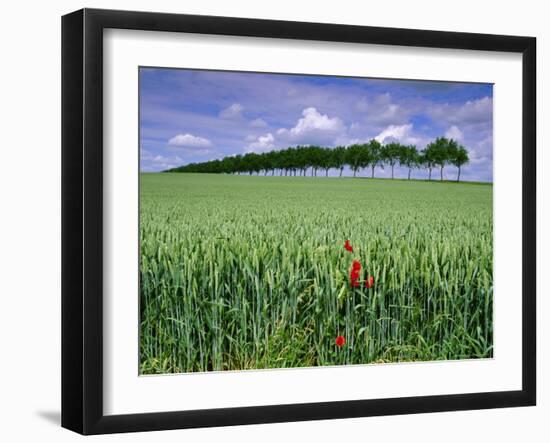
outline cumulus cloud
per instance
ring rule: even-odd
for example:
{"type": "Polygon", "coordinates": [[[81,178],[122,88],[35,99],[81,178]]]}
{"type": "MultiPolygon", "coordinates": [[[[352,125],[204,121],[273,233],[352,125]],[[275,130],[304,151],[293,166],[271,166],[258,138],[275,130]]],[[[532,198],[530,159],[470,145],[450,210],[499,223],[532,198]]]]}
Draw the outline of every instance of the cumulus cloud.
{"type": "Polygon", "coordinates": [[[446,130],[445,137],[453,139],[457,141],[462,141],[464,137],[464,136],[461,130],[455,125],[453,125],[447,131],[446,130]]]}
{"type": "Polygon", "coordinates": [[[493,155],[493,138],[491,134],[485,138],[472,145],[474,146],[470,148],[469,151],[470,162],[473,164],[477,164],[482,163],[486,161],[492,161],[493,155]]]}
{"type": "Polygon", "coordinates": [[[456,121],[470,122],[475,123],[481,121],[488,121],[492,120],[493,102],[492,98],[488,97],[484,97],[480,99],[467,102],[457,110],[456,114],[453,116],[456,121]]]}
{"type": "Polygon", "coordinates": [[[390,93],[385,93],[370,97],[372,98],[363,97],[355,103],[355,109],[359,112],[365,114],[365,121],[369,123],[369,125],[386,126],[391,124],[396,125],[403,124],[408,121],[414,110],[411,106],[405,107],[393,102],[390,93]]]}
{"type": "Polygon", "coordinates": [[[245,149],[246,152],[266,152],[271,150],[275,148],[275,137],[270,133],[257,137],[252,143],[249,143],[245,149]]]}
{"type": "Polygon", "coordinates": [[[415,144],[421,140],[417,137],[413,136],[412,132],[413,126],[412,124],[406,124],[404,125],[390,125],[387,127],[374,138],[382,144],[397,142],[415,144]]]}
{"type": "Polygon", "coordinates": [[[179,134],[173,137],[168,141],[168,145],[172,147],[176,147],[185,148],[191,149],[204,150],[212,146],[212,143],[208,139],[187,133],[185,134],[179,134]]]}
{"type": "Polygon", "coordinates": [[[242,112],[244,108],[241,104],[237,103],[233,103],[233,104],[226,108],[222,110],[219,114],[220,117],[224,119],[234,119],[241,118],[242,116],[242,112]]]}
{"type": "Polygon", "coordinates": [[[249,125],[252,127],[257,128],[263,128],[268,126],[268,125],[263,119],[259,118],[256,119],[251,121],[249,125]]]}
{"type": "Polygon", "coordinates": [[[464,103],[459,105],[446,103],[442,105],[437,105],[433,107],[428,111],[433,119],[447,122],[462,127],[468,125],[492,124],[493,112],[493,99],[487,96],[476,100],[469,100],[464,103]]]}
{"type": "Polygon", "coordinates": [[[165,170],[177,167],[183,164],[184,160],[178,156],[166,156],[158,154],[156,155],[145,149],[141,149],[141,153],[140,157],[141,163],[141,170],[148,172],[159,171],[165,170]]]}
{"type": "Polygon", "coordinates": [[[277,135],[281,140],[293,143],[302,144],[331,144],[346,131],[346,127],[340,118],[336,117],[330,117],[326,114],[321,114],[315,107],[308,107],[302,111],[302,117],[297,122],[295,126],[289,129],[282,128],[277,131],[277,135]]]}

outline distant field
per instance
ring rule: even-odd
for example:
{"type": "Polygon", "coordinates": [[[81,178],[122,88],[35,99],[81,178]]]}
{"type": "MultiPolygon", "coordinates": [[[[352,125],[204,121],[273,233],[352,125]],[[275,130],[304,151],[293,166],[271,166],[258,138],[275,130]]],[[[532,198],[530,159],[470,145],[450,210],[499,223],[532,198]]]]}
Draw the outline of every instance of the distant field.
{"type": "Polygon", "coordinates": [[[492,357],[493,258],[492,185],[345,178],[275,177],[166,173],[141,175],[141,230],[140,297],[141,313],[140,366],[142,374],[392,362],[492,357]],[[365,276],[374,276],[374,287],[351,288],[349,275],[353,258],[361,262],[365,276]],[[342,348],[335,345],[336,336],[346,337],[342,348]],[[352,254],[343,248],[348,238],[354,249],[352,254]]]}

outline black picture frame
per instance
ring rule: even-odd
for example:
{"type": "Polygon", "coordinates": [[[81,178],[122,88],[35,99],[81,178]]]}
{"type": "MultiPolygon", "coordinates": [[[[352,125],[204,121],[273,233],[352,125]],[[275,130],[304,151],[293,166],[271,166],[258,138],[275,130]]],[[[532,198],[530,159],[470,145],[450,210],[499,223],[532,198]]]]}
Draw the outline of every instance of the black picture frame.
{"type": "Polygon", "coordinates": [[[83,9],[64,16],[62,20],[62,426],[82,434],[95,434],[310,420],[524,406],[536,405],[536,108],[536,38],[525,37],[295,22],[173,14],[83,9]],[[103,149],[102,145],[103,129],[103,30],[108,28],[324,41],[507,52],[522,54],[523,77],[522,118],[522,181],[523,185],[522,230],[522,389],[516,391],[492,392],[298,404],[276,405],[122,415],[103,415],[103,344],[102,340],[103,310],[102,290],[103,244],[103,149]]]}

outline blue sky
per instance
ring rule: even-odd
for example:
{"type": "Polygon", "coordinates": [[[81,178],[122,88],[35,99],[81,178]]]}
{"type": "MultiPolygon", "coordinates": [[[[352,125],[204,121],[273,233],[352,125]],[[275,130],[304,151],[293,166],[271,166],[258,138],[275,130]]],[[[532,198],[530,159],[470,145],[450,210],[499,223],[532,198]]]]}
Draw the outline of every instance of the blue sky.
{"type": "MultiPolygon", "coordinates": [[[[250,152],[265,152],[290,146],[314,144],[331,147],[362,142],[375,138],[384,143],[395,141],[416,145],[419,150],[439,135],[457,139],[469,151],[470,163],[462,168],[461,179],[492,182],[493,134],[493,89],[491,84],[484,84],[273,74],[154,68],[140,68],[140,139],[141,171],[155,172],[181,165],[250,152]]],[[[456,178],[456,168],[449,166],[445,168],[445,179],[456,178]]],[[[377,168],[376,176],[388,177],[389,169],[377,168]]],[[[412,177],[425,178],[427,171],[413,171],[412,177]]],[[[397,167],[396,177],[406,177],[406,171],[397,167]]]]}

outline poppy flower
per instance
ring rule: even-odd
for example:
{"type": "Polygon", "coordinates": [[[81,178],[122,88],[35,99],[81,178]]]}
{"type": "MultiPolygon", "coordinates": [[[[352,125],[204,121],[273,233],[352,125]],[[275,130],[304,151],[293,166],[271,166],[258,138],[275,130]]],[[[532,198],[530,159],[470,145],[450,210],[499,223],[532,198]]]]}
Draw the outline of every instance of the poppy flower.
{"type": "Polygon", "coordinates": [[[336,337],[335,342],[336,346],[340,348],[341,347],[345,345],[346,341],[345,337],[340,335],[336,337]]]}
{"type": "Polygon", "coordinates": [[[369,276],[365,281],[365,287],[368,289],[372,288],[372,287],[374,284],[374,278],[373,276],[369,276]]]}
{"type": "Polygon", "coordinates": [[[346,240],[344,246],[345,249],[350,252],[353,252],[353,248],[350,244],[349,240],[346,240]]]}
{"type": "Polygon", "coordinates": [[[359,277],[360,279],[361,264],[358,260],[354,260],[352,264],[352,267],[350,271],[350,283],[352,287],[358,287],[360,286],[359,277]]]}

